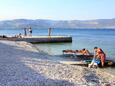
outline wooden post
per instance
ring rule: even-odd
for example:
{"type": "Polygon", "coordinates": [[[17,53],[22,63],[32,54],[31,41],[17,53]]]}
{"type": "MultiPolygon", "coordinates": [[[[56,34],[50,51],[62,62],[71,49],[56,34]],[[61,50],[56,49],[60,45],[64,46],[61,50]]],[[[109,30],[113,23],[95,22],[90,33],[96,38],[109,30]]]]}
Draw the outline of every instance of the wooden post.
{"type": "Polygon", "coordinates": [[[48,31],[48,36],[51,36],[51,29],[53,28],[49,28],[48,31]]]}

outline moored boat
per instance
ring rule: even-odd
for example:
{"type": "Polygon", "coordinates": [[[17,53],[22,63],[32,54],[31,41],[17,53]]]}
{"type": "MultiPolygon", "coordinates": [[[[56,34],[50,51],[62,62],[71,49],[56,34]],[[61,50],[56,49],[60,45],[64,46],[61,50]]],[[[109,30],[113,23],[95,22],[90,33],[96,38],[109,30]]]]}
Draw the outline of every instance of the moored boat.
{"type": "MultiPolygon", "coordinates": [[[[60,63],[65,64],[75,65],[86,66],[88,67],[88,64],[90,64],[92,60],[85,60],[81,61],[60,61],[60,63]]],[[[105,66],[103,67],[115,67],[115,62],[114,62],[111,60],[106,60],[105,62],[105,66]]],[[[100,67],[101,67],[101,64],[97,65],[100,67]]]]}

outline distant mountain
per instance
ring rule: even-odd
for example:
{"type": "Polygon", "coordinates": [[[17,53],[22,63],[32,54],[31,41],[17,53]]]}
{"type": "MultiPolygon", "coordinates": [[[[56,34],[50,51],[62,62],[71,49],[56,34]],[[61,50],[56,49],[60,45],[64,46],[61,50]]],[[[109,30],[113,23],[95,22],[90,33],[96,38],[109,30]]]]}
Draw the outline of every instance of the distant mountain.
{"type": "Polygon", "coordinates": [[[111,19],[105,19],[89,20],[66,20],[68,21],[64,20],[56,20],[58,21],[54,20],[47,20],[39,19],[35,20],[25,19],[20,19],[10,20],[0,21],[0,28],[24,28],[30,26],[33,28],[50,28],[48,27],[57,28],[115,28],[115,18],[111,19]]]}

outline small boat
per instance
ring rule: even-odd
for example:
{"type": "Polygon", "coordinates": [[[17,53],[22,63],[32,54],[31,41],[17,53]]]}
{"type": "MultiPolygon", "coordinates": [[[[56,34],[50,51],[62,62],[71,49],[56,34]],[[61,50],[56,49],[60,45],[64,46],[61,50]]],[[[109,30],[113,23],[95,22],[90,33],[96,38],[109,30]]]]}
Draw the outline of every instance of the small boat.
{"type": "Polygon", "coordinates": [[[77,53],[72,53],[68,52],[70,53],[63,53],[63,56],[67,57],[71,57],[71,56],[75,58],[83,58],[86,59],[84,58],[91,59],[95,56],[93,54],[87,55],[85,55],[77,53]]]}
{"type": "MultiPolygon", "coordinates": [[[[88,55],[84,55],[80,53],[76,53],[76,51],[74,50],[64,50],[62,51],[64,56],[67,57],[72,57],[77,59],[79,61],[61,61],[60,63],[66,64],[77,65],[82,65],[80,66],[84,65],[82,66],[88,66],[88,63],[89,65],[92,61],[92,58],[95,56],[92,54],[88,55]]],[[[106,60],[105,63],[105,67],[109,67],[107,66],[113,67],[111,66],[115,67],[115,62],[114,62],[111,60],[106,60]]],[[[101,67],[101,64],[97,65],[100,67],[101,67]]]]}
{"type": "MultiPolygon", "coordinates": [[[[111,60],[106,60],[105,63],[104,67],[115,67],[115,62],[111,60]]],[[[85,60],[86,63],[89,64],[93,61],[91,60],[85,60]]],[[[101,63],[97,65],[100,67],[102,67],[101,64],[101,63]]]]}
{"type": "MultiPolygon", "coordinates": [[[[85,60],[81,61],[60,61],[60,63],[65,64],[74,65],[87,66],[88,68],[88,64],[90,64],[92,60],[85,60]]],[[[115,67],[115,62],[114,62],[111,60],[106,60],[105,65],[105,67],[115,67]]],[[[101,67],[101,64],[97,65],[100,67],[101,67]]]]}
{"type": "Polygon", "coordinates": [[[79,55],[75,55],[80,58],[85,58],[83,57],[88,58],[93,58],[95,56],[91,54],[89,55],[83,55],[77,54],[79,55]]]}
{"type": "Polygon", "coordinates": [[[64,50],[62,51],[64,56],[72,56],[82,58],[86,57],[84,58],[93,58],[95,56],[93,54],[85,55],[81,53],[76,52],[76,50],[64,50]]]}

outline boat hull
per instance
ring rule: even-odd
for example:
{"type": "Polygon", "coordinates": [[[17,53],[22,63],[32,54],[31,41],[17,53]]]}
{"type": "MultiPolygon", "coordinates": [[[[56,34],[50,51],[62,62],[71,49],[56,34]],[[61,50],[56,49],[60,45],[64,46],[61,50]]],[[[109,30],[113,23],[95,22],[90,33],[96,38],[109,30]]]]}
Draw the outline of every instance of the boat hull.
{"type": "MultiPolygon", "coordinates": [[[[87,68],[89,63],[90,64],[92,60],[85,60],[81,61],[60,61],[60,63],[64,64],[75,65],[86,66],[87,68]]],[[[115,67],[115,62],[114,62],[110,60],[106,60],[105,62],[105,66],[103,67],[115,67]]],[[[102,67],[101,64],[97,65],[101,68],[102,67]]]]}

